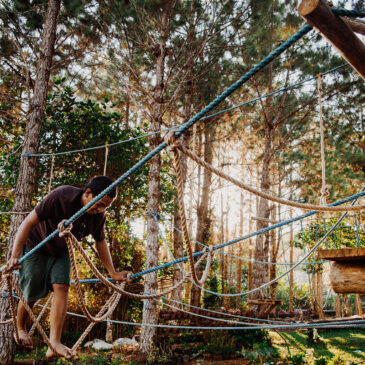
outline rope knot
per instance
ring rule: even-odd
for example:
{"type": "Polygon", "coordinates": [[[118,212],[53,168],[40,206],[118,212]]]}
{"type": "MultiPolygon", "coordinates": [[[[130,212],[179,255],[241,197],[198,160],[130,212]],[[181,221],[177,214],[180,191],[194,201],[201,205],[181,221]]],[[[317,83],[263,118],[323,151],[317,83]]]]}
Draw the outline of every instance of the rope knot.
{"type": "Polygon", "coordinates": [[[59,237],[64,237],[72,234],[71,231],[73,227],[72,224],[66,227],[63,225],[67,222],[66,218],[59,223],[57,227],[60,232],[59,235],[59,237]]]}
{"type": "Polygon", "coordinates": [[[180,140],[176,139],[174,132],[174,131],[170,130],[164,137],[164,141],[168,146],[168,150],[172,150],[171,151],[178,148],[180,144],[180,140]]]}
{"type": "Polygon", "coordinates": [[[128,273],[126,277],[126,283],[128,283],[132,281],[131,277],[132,275],[132,273],[128,273]]]}
{"type": "Polygon", "coordinates": [[[214,253],[214,246],[212,245],[210,245],[205,248],[206,253],[212,257],[213,257],[214,253]]]}
{"type": "Polygon", "coordinates": [[[325,187],[322,187],[321,191],[320,204],[323,205],[327,205],[327,198],[329,195],[329,191],[327,185],[323,186],[325,187]]]}

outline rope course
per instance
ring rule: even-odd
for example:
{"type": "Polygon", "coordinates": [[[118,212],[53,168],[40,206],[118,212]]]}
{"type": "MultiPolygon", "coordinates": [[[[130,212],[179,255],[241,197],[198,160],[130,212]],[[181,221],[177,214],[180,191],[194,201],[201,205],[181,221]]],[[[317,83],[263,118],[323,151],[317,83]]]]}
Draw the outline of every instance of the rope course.
{"type": "MultiPolygon", "coordinates": [[[[293,324],[286,323],[274,324],[250,324],[240,321],[220,319],[195,313],[198,316],[235,325],[222,327],[206,326],[208,327],[166,325],[117,321],[108,319],[115,309],[122,295],[137,299],[150,299],[165,298],[166,294],[172,292],[188,280],[205,292],[224,297],[244,296],[259,291],[273,284],[305,262],[338,226],[346,216],[348,211],[365,209],[365,205],[354,206],[358,199],[365,195],[365,186],[359,193],[326,206],[298,203],[275,197],[271,195],[248,186],[219,171],[179,144],[178,138],[192,126],[200,120],[213,116],[218,114],[206,115],[214,108],[312,29],[308,24],[284,42],[215,99],[207,106],[184,124],[166,129],[170,131],[179,128],[176,132],[169,132],[163,142],[145,156],[107,188],[67,220],[60,222],[57,229],[19,260],[20,264],[56,236],[63,236],[66,241],[76,288],[77,297],[84,315],[69,313],[86,319],[91,322],[74,346],[73,350],[77,349],[95,324],[106,320],[110,322],[138,326],[203,330],[246,330],[269,329],[330,328],[361,326],[365,326],[365,320],[327,323],[293,324]],[[78,241],[71,232],[72,224],[90,208],[166,147],[170,148],[174,155],[174,161],[178,184],[178,200],[180,209],[185,247],[188,255],[180,258],[175,259],[164,237],[163,241],[167,248],[172,261],[131,275],[128,279],[133,279],[164,268],[177,264],[183,275],[182,280],[161,293],[149,293],[137,294],[125,290],[126,283],[115,284],[98,270],[78,241]],[[202,166],[221,177],[246,190],[261,197],[278,203],[305,209],[311,209],[311,211],[301,215],[220,244],[216,246],[205,247],[202,251],[193,253],[190,238],[188,234],[183,197],[182,178],[180,163],[180,152],[185,154],[202,166]],[[225,294],[212,291],[207,289],[202,286],[207,277],[212,260],[214,251],[260,234],[276,229],[318,213],[318,211],[345,211],[337,221],[307,253],[282,274],[270,281],[260,286],[242,293],[225,294]],[[80,283],[99,281],[112,290],[112,294],[96,316],[91,315],[86,305],[80,283]],[[80,280],[74,250],[77,250],[90,268],[96,279],[80,280]],[[206,259],[206,266],[201,279],[197,275],[197,267],[206,259]],[[188,261],[190,271],[186,273],[179,263],[188,261]],[[351,201],[349,206],[341,207],[337,206],[351,201]],[[194,258],[200,258],[194,263],[194,258]]],[[[19,341],[17,326],[13,290],[20,299],[44,341],[54,353],[57,353],[39,322],[44,313],[43,309],[37,319],[25,300],[17,283],[13,278],[13,273],[8,271],[4,265],[0,270],[4,279],[0,285],[2,289],[6,284],[11,310],[11,319],[0,323],[5,325],[13,321],[16,340],[19,341]]],[[[124,143],[133,139],[128,140],[102,146],[79,150],[47,154],[31,154],[25,153],[21,156],[52,156],[51,169],[49,187],[51,187],[53,175],[54,159],[56,155],[85,151],[105,147],[104,171],[106,171],[109,146],[124,143]]],[[[333,9],[334,13],[341,16],[364,17],[364,12],[333,9]]],[[[158,225],[158,215],[153,212],[149,212],[153,217],[158,225]]],[[[182,309],[169,304],[162,304],[183,311],[182,309]]],[[[253,102],[270,94],[248,101],[253,102]]],[[[293,88],[292,84],[284,89],[293,88]]],[[[218,112],[223,113],[233,108],[218,112]]],[[[50,297],[44,308],[47,308],[50,297]]],[[[149,135],[134,138],[143,138],[149,135]]]]}
{"type": "MultiPolygon", "coordinates": [[[[252,262],[261,264],[272,265],[277,265],[288,266],[296,264],[294,263],[287,263],[262,261],[238,256],[231,254],[225,252],[220,250],[217,250],[217,252],[226,256],[241,260],[247,262],[252,262]]],[[[153,214],[155,215],[164,221],[164,223],[168,224],[172,229],[182,233],[182,231],[178,228],[174,226],[166,220],[166,218],[160,214],[156,212],[153,214]]],[[[311,262],[303,262],[302,265],[315,265],[327,262],[328,261],[315,261],[311,262]]],[[[191,237],[190,238],[190,239],[199,245],[203,247],[207,248],[210,247],[206,245],[191,237]]]]}
{"type": "MultiPolygon", "coordinates": [[[[236,293],[228,294],[215,292],[207,289],[201,286],[197,283],[188,278],[195,285],[205,292],[223,297],[232,297],[245,296],[250,294],[261,290],[271,285],[279,280],[295,269],[303,262],[314,253],[317,249],[326,239],[338,226],[342,220],[346,217],[347,213],[345,211],[337,221],[326,233],[300,260],[288,269],[282,274],[270,281],[261,285],[261,286],[255,288],[241,293],[236,293]]],[[[178,263],[179,260],[174,258],[172,253],[167,244],[166,240],[164,238],[163,241],[174,263],[178,263]]],[[[213,251],[219,248],[226,244],[222,244],[213,247],[213,251]]],[[[351,204],[353,205],[357,202],[357,197],[351,204]]],[[[178,265],[179,269],[184,272],[180,265],[178,265]]],[[[361,191],[364,192],[365,190],[365,185],[361,191]]]]}

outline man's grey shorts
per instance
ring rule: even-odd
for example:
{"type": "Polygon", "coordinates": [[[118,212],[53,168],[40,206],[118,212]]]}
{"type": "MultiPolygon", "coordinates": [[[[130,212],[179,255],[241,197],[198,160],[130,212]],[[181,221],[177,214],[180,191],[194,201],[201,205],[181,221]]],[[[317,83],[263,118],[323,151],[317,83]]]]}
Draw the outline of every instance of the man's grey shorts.
{"type": "MultiPolygon", "coordinates": [[[[61,284],[70,285],[70,270],[71,266],[68,254],[62,257],[55,257],[42,252],[38,250],[29,257],[24,260],[21,265],[22,267],[19,272],[19,282],[21,290],[27,302],[31,302],[36,301],[47,296],[50,290],[52,290],[52,284],[61,284]]],[[[27,246],[23,251],[23,255],[30,250],[27,246]]]]}

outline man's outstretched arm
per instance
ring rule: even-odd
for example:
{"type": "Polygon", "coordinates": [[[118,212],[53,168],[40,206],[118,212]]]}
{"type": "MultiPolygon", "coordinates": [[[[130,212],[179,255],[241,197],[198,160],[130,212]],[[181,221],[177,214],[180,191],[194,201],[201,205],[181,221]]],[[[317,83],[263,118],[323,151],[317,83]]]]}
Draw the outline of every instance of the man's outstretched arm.
{"type": "Polygon", "coordinates": [[[127,280],[127,275],[132,272],[128,271],[125,271],[117,272],[114,267],[111,256],[110,251],[105,239],[104,240],[97,242],[96,243],[96,249],[99,257],[103,264],[107,270],[111,278],[117,281],[123,281],[127,280]]]}
{"type": "Polygon", "coordinates": [[[20,257],[25,244],[33,227],[39,223],[38,215],[33,209],[24,220],[19,227],[16,235],[14,241],[13,245],[12,254],[7,264],[7,269],[14,270],[22,268],[18,263],[20,257]]]}

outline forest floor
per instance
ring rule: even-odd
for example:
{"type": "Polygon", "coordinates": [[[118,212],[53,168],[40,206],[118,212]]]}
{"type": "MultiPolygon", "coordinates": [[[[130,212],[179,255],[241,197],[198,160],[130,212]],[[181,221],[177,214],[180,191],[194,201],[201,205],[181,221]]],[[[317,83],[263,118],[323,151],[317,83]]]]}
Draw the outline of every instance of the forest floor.
{"type": "MultiPolygon", "coordinates": [[[[315,344],[310,337],[314,334],[307,331],[283,332],[278,333],[274,332],[270,332],[270,336],[272,341],[272,347],[277,349],[281,359],[277,359],[260,355],[260,349],[257,350],[257,356],[255,359],[255,351],[251,351],[249,357],[254,360],[250,364],[325,364],[342,365],[365,364],[365,329],[335,329],[331,330],[322,330],[315,334],[315,344]]],[[[37,349],[31,353],[17,353],[15,357],[14,364],[32,364],[36,365],[47,364],[53,364],[57,365],[64,364],[84,364],[97,365],[108,364],[115,365],[119,364],[132,365],[145,364],[145,362],[140,362],[135,358],[129,357],[122,354],[114,354],[110,351],[94,351],[81,349],[78,354],[78,358],[72,361],[68,361],[60,359],[52,362],[43,361],[46,347],[42,347],[41,349],[37,349]]],[[[230,365],[246,365],[250,363],[248,359],[240,358],[225,358],[216,354],[212,355],[206,353],[202,353],[193,360],[187,356],[183,359],[178,359],[158,358],[153,364],[166,365],[170,364],[203,365],[221,365],[225,364],[230,365]]]]}

